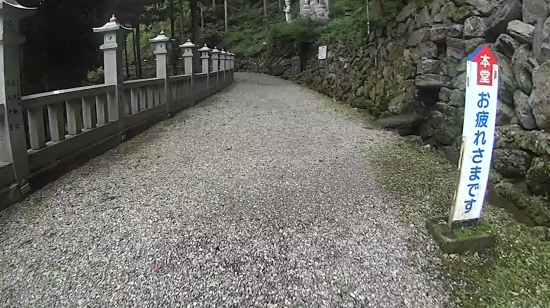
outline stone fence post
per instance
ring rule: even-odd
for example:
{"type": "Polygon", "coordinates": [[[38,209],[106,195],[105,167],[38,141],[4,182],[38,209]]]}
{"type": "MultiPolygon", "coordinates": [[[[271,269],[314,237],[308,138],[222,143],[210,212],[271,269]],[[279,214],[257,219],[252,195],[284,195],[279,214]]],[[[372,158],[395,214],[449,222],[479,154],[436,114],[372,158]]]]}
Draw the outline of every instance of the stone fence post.
{"type": "MultiPolygon", "coordinates": [[[[99,47],[104,53],[104,64],[105,84],[110,85],[116,85],[115,94],[109,93],[107,98],[108,110],[107,110],[109,122],[113,122],[118,121],[119,125],[119,131],[123,132],[125,128],[125,97],[123,89],[122,60],[122,52],[124,48],[125,40],[127,34],[133,30],[129,28],[124,27],[118,23],[117,18],[113,15],[109,21],[101,27],[97,28],[93,28],[94,33],[103,33],[104,43],[99,47]]],[[[104,102],[98,102],[101,104],[104,102]]],[[[122,141],[122,137],[119,141],[122,141]]]]}
{"type": "MultiPolygon", "coordinates": [[[[226,58],[225,65],[225,69],[228,70],[230,69],[230,65],[231,53],[228,51],[226,51],[226,58]]],[[[228,74],[229,76],[229,71],[228,74]]]]}
{"type": "Polygon", "coordinates": [[[168,61],[167,57],[168,51],[168,42],[171,40],[165,34],[162,30],[159,35],[149,41],[153,45],[154,53],[156,57],[156,78],[164,78],[164,88],[162,98],[163,101],[166,105],[166,112],[169,117],[170,111],[170,100],[169,81],[167,72],[168,68],[168,61]]]}
{"type": "Polygon", "coordinates": [[[220,53],[220,71],[222,71],[223,77],[223,81],[225,84],[226,78],[226,70],[225,65],[226,53],[223,49],[220,53]]]}
{"type": "Polygon", "coordinates": [[[184,62],[184,74],[187,75],[193,75],[193,50],[196,46],[188,39],[186,43],[178,46],[183,49],[183,55],[182,55],[184,62]]]}
{"type": "Polygon", "coordinates": [[[193,95],[192,101],[193,100],[194,102],[194,95],[195,93],[193,73],[194,72],[193,67],[193,52],[195,48],[195,45],[188,39],[184,44],[178,46],[183,49],[183,55],[182,55],[184,62],[184,74],[186,75],[190,75],[191,77],[190,85],[191,87],[192,93],[189,94],[193,95]]]}
{"type": "Polygon", "coordinates": [[[216,74],[216,87],[218,86],[219,82],[219,51],[215,46],[214,48],[211,52],[212,66],[212,72],[216,74]]]}
{"type": "Polygon", "coordinates": [[[233,74],[234,58],[234,54],[230,52],[229,55],[229,64],[228,68],[229,70],[230,78],[232,81],[234,77],[233,74]]]}
{"type": "Polygon", "coordinates": [[[209,53],[210,49],[208,48],[206,44],[201,48],[199,50],[200,54],[201,52],[202,68],[202,73],[209,73],[209,53]]]}
{"type": "Polygon", "coordinates": [[[35,9],[21,6],[17,2],[12,0],[8,2],[4,0],[0,0],[0,162],[7,162],[13,164],[14,174],[17,181],[22,181],[30,174],[27,150],[27,146],[21,97],[20,62],[20,45],[25,42],[25,38],[19,32],[19,20],[24,17],[34,15],[35,9]]]}
{"type": "Polygon", "coordinates": [[[202,62],[201,66],[202,70],[201,72],[207,74],[207,80],[206,89],[208,90],[210,86],[210,82],[209,63],[209,53],[210,49],[208,48],[206,44],[201,48],[199,49],[201,61],[202,62]]]}

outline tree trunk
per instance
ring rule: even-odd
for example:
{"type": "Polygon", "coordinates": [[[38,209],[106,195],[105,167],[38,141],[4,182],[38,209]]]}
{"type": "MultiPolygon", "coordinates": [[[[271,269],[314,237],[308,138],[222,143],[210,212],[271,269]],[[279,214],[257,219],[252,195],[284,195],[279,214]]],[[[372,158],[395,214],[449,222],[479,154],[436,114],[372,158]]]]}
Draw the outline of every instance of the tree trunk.
{"type": "MultiPolygon", "coordinates": [[[[197,47],[201,45],[200,39],[199,16],[199,11],[198,0],[190,0],[189,3],[191,14],[191,18],[192,22],[191,27],[191,40],[197,47]]],[[[199,52],[195,51],[198,49],[195,49],[193,53],[193,63],[194,71],[200,71],[200,57],[199,52]]]]}
{"type": "Polygon", "coordinates": [[[185,43],[184,23],[184,11],[183,0],[178,0],[179,4],[180,22],[180,39],[182,44],[185,43]]]}
{"type": "Polygon", "coordinates": [[[264,15],[266,24],[268,23],[268,0],[263,0],[264,15]]]}
{"type": "Polygon", "coordinates": [[[373,10],[373,14],[377,20],[383,16],[384,12],[381,0],[373,0],[372,6],[373,10]]]}
{"type": "MultiPolygon", "coordinates": [[[[170,0],[170,28],[171,26],[170,38],[172,39],[176,37],[175,30],[175,13],[174,0],[170,0]]],[[[170,61],[172,65],[172,74],[176,74],[177,65],[176,61],[176,57],[174,55],[174,49],[170,49],[171,58],[170,56],[170,61]]]]}
{"type": "Polygon", "coordinates": [[[212,7],[215,8],[216,4],[216,0],[212,0],[212,7]]]}
{"type": "Polygon", "coordinates": [[[127,43],[125,40],[124,44],[124,48],[125,62],[126,78],[129,79],[130,75],[129,65],[128,58],[128,52],[127,43]]]}
{"type": "Polygon", "coordinates": [[[134,42],[136,47],[136,51],[135,60],[137,69],[136,72],[136,78],[138,79],[142,79],[143,77],[143,73],[141,65],[142,62],[141,55],[140,41],[141,35],[140,29],[139,22],[133,26],[135,29],[135,38],[134,42]]]}
{"type": "Polygon", "coordinates": [[[224,0],[224,17],[225,31],[226,35],[229,31],[228,26],[228,22],[227,5],[227,0],[224,0]]]}
{"type": "Polygon", "coordinates": [[[137,47],[136,40],[135,31],[132,31],[133,46],[134,58],[134,65],[135,75],[137,79],[138,73],[137,56],[137,47]]]}
{"type": "Polygon", "coordinates": [[[202,7],[202,4],[200,7],[200,32],[201,34],[204,27],[204,11],[202,7]]]}
{"type": "Polygon", "coordinates": [[[284,5],[284,1],[282,0],[278,0],[278,4],[279,12],[283,12],[284,5]]]}
{"type": "Polygon", "coordinates": [[[191,39],[194,44],[200,44],[200,39],[199,18],[199,10],[198,1],[196,0],[190,0],[189,3],[190,7],[192,24],[191,25],[191,39]]]}

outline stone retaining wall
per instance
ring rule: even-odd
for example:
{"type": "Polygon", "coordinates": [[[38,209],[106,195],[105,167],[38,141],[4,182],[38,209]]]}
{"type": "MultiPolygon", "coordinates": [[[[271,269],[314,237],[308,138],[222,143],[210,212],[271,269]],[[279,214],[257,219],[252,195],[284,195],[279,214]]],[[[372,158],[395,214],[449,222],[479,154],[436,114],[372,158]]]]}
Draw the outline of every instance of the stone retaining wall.
{"type": "Polygon", "coordinates": [[[329,45],[329,59],[321,61],[311,56],[300,73],[290,76],[291,63],[283,58],[259,59],[246,59],[236,65],[237,70],[256,71],[290,78],[313,89],[359,108],[368,109],[384,127],[397,129],[402,135],[418,135],[427,143],[457,157],[461,137],[464,106],[466,60],[479,44],[486,44],[494,51],[500,66],[500,89],[497,116],[497,138],[494,155],[492,180],[499,192],[530,216],[538,224],[550,226],[550,206],[546,199],[550,193],[550,164],[548,160],[550,150],[550,126],[550,0],[456,0],[452,1],[434,0],[430,5],[424,6],[411,3],[383,28],[373,29],[367,46],[358,49],[342,45],[329,45]]]}

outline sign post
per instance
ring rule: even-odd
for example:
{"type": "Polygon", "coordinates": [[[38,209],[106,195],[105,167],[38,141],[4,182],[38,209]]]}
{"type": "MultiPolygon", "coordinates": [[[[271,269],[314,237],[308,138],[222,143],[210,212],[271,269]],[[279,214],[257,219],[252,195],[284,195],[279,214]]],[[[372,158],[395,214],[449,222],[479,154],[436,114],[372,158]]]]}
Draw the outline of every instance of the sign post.
{"type": "Polygon", "coordinates": [[[318,57],[319,60],[325,60],[327,57],[327,47],[326,45],[324,46],[319,46],[318,57]]]}
{"type": "Polygon", "coordinates": [[[493,149],[498,93],[498,65],[495,57],[487,46],[481,45],[467,61],[465,106],[461,150],[459,165],[460,177],[448,223],[450,228],[453,222],[478,219],[480,218],[490,172],[493,149]]]}

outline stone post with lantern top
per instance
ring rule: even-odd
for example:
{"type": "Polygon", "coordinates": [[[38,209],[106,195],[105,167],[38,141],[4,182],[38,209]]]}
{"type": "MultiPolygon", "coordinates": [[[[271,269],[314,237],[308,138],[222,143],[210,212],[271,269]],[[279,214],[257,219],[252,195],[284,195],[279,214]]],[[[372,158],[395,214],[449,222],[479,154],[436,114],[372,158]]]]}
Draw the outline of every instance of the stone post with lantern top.
{"type": "Polygon", "coordinates": [[[222,75],[223,83],[224,85],[226,82],[226,70],[225,66],[226,62],[225,63],[226,57],[226,51],[224,50],[223,49],[220,53],[220,71],[222,71],[222,75]]]}
{"type": "Polygon", "coordinates": [[[225,64],[226,76],[228,80],[229,81],[231,77],[230,74],[230,65],[231,53],[228,51],[226,51],[226,57],[225,64]]]}
{"type": "Polygon", "coordinates": [[[178,46],[183,49],[183,56],[182,54],[184,69],[184,75],[193,75],[193,50],[196,46],[188,39],[184,44],[178,46]]]}
{"type": "MultiPolygon", "coordinates": [[[[109,93],[107,102],[108,106],[107,110],[109,122],[118,121],[119,125],[119,131],[123,132],[126,126],[125,119],[126,98],[123,91],[122,58],[122,53],[123,52],[126,36],[132,30],[123,26],[118,22],[117,18],[113,15],[107,23],[101,27],[93,29],[94,33],[98,33],[103,34],[103,43],[100,47],[104,54],[104,64],[105,84],[110,85],[116,85],[115,94],[109,93]]],[[[119,142],[126,138],[122,135],[119,142]]]]}
{"type": "Polygon", "coordinates": [[[195,101],[195,96],[194,98],[195,90],[194,92],[193,63],[193,52],[195,48],[195,44],[194,44],[188,39],[184,44],[178,46],[183,49],[183,55],[182,55],[184,62],[184,75],[189,75],[191,76],[190,87],[192,89],[192,93],[189,94],[192,95],[192,100],[195,101]]]}
{"type": "Polygon", "coordinates": [[[169,81],[167,72],[168,68],[168,61],[167,57],[168,51],[168,42],[171,40],[165,34],[162,30],[159,35],[149,41],[153,46],[154,53],[156,57],[156,78],[164,78],[164,87],[163,92],[161,97],[162,103],[166,104],[166,112],[169,117],[170,115],[170,100],[169,81]]]}
{"type": "MultiPolygon", "coordinates": [[[[25,41],[25,37],[19,33],[19,22],[22,18],[33,15],[36,9],[22,6],[15,0],[6,1],[0,0],[0,167],[7,166],[11,163],[13,170],[7,170],[8,174],[0,178],[0,189],[14,180],[18,181],[11,189],[9,198],[13,198],[13,193],[24,194],[29,190],[28,184],[22,183],[30,173],[25,132],[23,108],[21,100],[20,57],[20,47],[25,41]]],[[[39,110],[32,112],[43,112],[39,110]]],[[[31,120],[30,125],[34,124],[31,120]]]]}
{"type": "Polygon", "coordinates": [[[216,77],[215,82],[215,88],[217,89],[219,85],[219,51],[215,46],[213,50],[211,50],[212,68],[212,73],[215,73],[216,77]]]}
{"type": "Polygon", "coordinates": [[[230,80],[233,81],[234,77],[233,70],[234,58],[234,54],[230,52],[229,53],[229,62],[228,67],[230,76],[230,80]]]}
{"type": "Polygon", "coordinates": [[[207,76],[207,81],[206,88],[208,92],[210,88],[210,83],[209,62],[209,54],[210,50],[206,44],[201,48],[199,49],[201,61],[201,72],[206,74],[207,76]]]}

